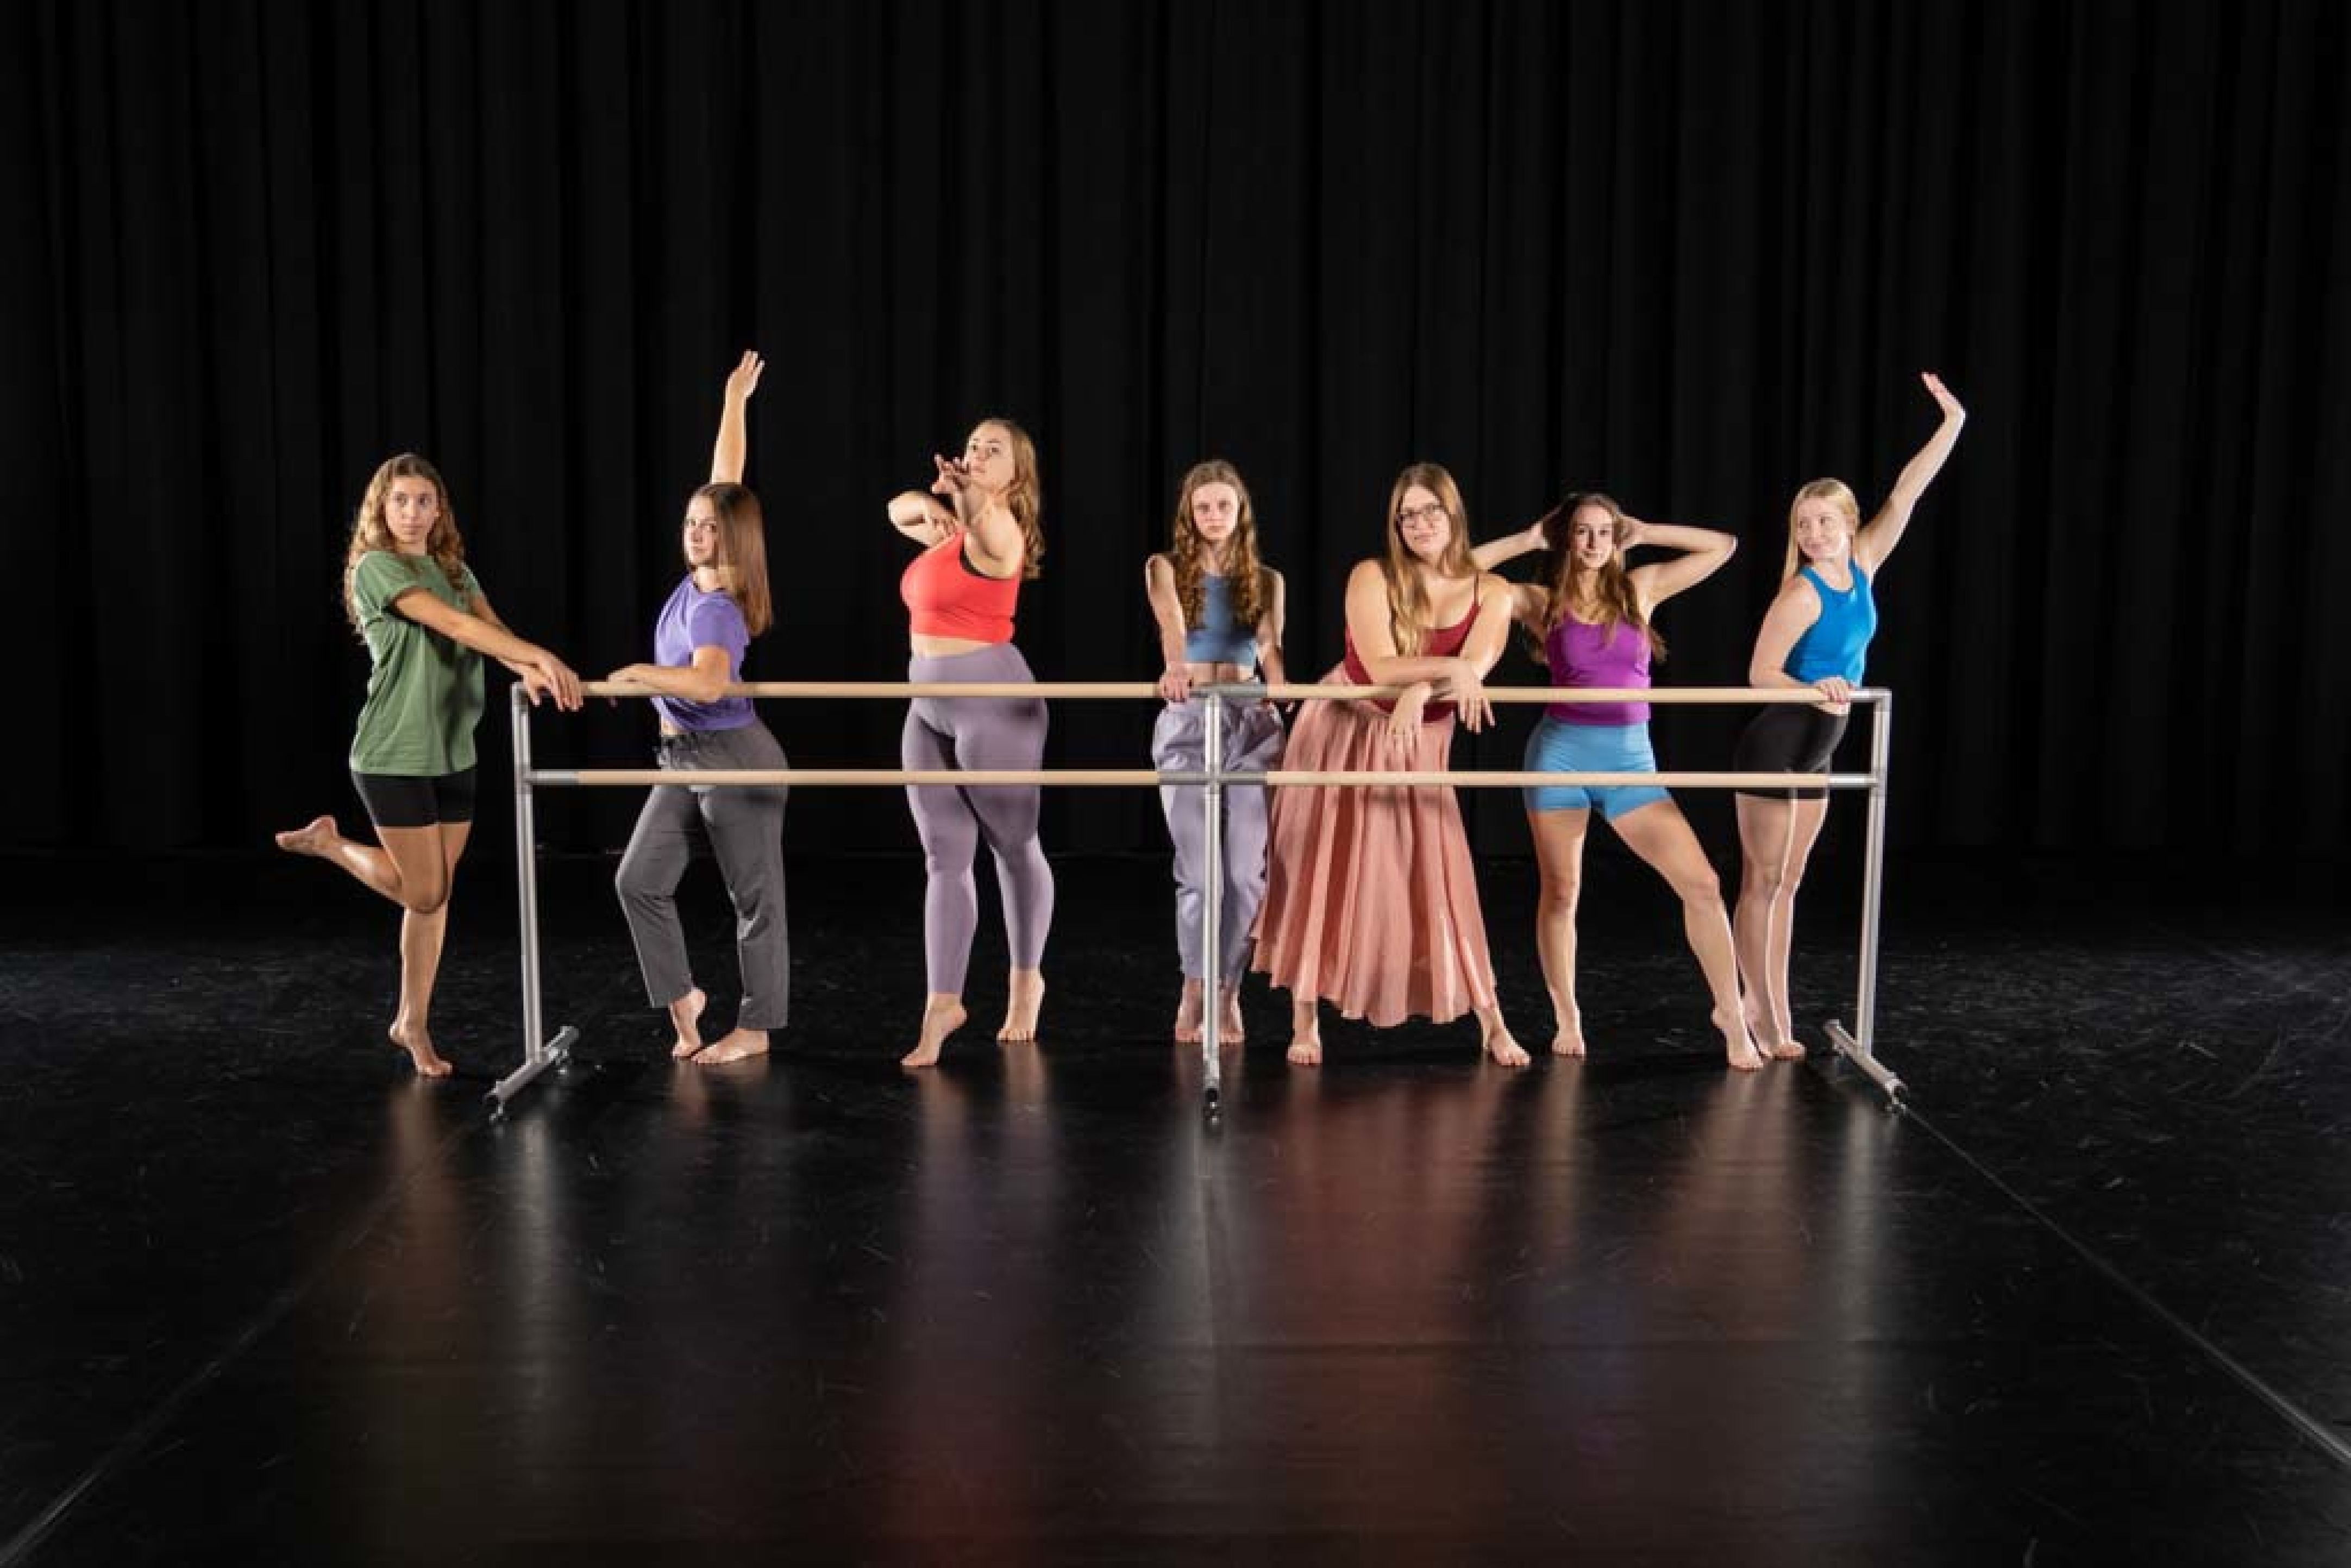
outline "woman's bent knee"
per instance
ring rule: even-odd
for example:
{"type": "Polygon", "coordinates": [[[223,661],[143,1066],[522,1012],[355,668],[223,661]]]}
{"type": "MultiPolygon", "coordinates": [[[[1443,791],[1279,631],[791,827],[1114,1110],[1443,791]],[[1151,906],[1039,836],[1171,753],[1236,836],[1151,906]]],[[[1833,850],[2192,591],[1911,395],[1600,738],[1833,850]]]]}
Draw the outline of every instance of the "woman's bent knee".
{"type": "Polygon", "coordinates": [[[447,906],[450,892],[448,885],[444,883],[431,887],[413,887],[403,883],[399,901],[406,912],[422,916],[430,916],[439,914],[447,906]]]}
{"type": "Polygon", "coordinates": [[[1709,871],[1701,877],[1689,878],[1677,884],[1675,891],[1686,905],[1701,909],[1722,907],[1724,903],[1719,876],[1709,871]]]}

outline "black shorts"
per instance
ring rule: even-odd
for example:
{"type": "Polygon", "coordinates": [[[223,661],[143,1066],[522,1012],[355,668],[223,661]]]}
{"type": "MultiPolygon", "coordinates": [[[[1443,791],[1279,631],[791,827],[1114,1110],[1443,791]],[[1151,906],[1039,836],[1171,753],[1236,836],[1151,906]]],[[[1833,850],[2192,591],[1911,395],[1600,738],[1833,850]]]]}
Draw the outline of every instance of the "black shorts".
{"type": "MultiPolygon", "coordinates": [[[[1790,704],[1766,707],[1743,731],[1734,749],[1733,769],[1740,772],[1823,773],[1829,771],[1833,754],[1846,727],[1849,715],[1827,715],[1811,706],[1790,704]]],[[[1741,787],[1736,793],[1766,800],[1818,800],[1826,798],[1825,787],[1779,789],[1741,787]]]]}
{"type": "Polygon", "coordinates": [[[473,820],[476,789],[476,769],[469,768],[457,772],[437,776],[397,776],[350,772],[353,782],[373,824],[380,829],[413,829],[443,824],[468,823],[473,820]]]}

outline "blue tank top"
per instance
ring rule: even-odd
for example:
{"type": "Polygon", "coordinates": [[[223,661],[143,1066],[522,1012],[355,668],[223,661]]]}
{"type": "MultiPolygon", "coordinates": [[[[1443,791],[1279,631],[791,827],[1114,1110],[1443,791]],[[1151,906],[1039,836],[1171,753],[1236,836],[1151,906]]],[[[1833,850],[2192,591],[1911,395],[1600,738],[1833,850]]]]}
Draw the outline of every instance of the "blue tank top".
{"type": "Polygon", "coordinates": [[[1801,568],[1801,574],[1813,584],[1821,603],[1820,616],[1794,644],[1782,669],[1788,675],[1809,684],[1837,675],[1856,685],[1862,682],[1866,650],[1878,621],[1868,576],[1855,564],[1849,565],[1854,586],[1841,594],[1810,566],[1801,568]]]}
{"type": "Polygon", "coordinates": [[[1229,581],[1225,576],[1203,573],[1202,580],[1204,591],[1201,625],[1187,632],[1186,642],[1186,662],[1200,664],[1230,664],[1239,666],[1245,674],[1254,672],[1256,654],[1255,628],[1237,625],[1233,612],[1229,581]]]}

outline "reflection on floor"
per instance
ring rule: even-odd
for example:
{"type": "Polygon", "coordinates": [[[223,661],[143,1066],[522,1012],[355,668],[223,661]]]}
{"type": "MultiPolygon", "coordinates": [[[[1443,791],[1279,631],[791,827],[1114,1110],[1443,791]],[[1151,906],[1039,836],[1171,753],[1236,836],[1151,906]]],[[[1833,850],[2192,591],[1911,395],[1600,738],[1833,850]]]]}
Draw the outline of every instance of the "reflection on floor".
{"type": "MultiPolygon", "coordinates": [[[[1970,1167],[1949,1139],[2294,1406],[2339,1432],[2351,1416],[2351,1239],[2339,1149],[2351,1095],[2351,930],[2329,909],[2220,896],[2166,911],[2085,873],[1917,869],[1890,909],[1881,1039],[1913,1087],[1919,1120],[1890,1116],[1857,1075],[1820,1060],[1750,1078],[1724,1073],[1671,904],[1621,863],[1597,865],[1583,915],[1589,1063],[1481,1064],[1470,1023],[1378,1033],[1327,1022],[1328,1067],[1286,1068],[1279,1000],[1253,988],[1220,1130],[1201,1124],[1197,1055],[1165,1042],[1175,998],[1164,871],[1150,861],[1066,863],[1042,1043],[1002,1051],[988,1039],[1001,979],[975,981],[975,1021],[933,1073],[900,1071],[921,991],[916,862],[794,862],[795,1021],[776,1058],[719,1069],[673,1066],[641,995],[601,862],[553,862],[545,891],[550,1019],[583,1027],[582,1063],[492,1124],[479,1096],[517,1053],[512,907],[488,871],[460,894],[436,1033],[464,1076],[418,1083],[381,1036],[392,988],[388,918],[350,887],[276,862],[176,863],[139,908],[105,909],[85,868],[13,864],[0,945],[0,1563],[1196,1560],[1207,1554],[1480,1562],[1578,1551],[1611,1563],[2339,1562],[2351,1552],[2351,1472],[1970,1167]]],[[[1484,884],[1508,1009],[1531,1046],[1548,1039],[1524,866],[1500,864],[1484,884]]],[[[1847,1012],[1850,914],[1828,890],[1807,913],[1802,1018],[1847,1012]]],[[[697,879],[686,897],[722,1028],[731,967],[721,894],[697,879]]]]}

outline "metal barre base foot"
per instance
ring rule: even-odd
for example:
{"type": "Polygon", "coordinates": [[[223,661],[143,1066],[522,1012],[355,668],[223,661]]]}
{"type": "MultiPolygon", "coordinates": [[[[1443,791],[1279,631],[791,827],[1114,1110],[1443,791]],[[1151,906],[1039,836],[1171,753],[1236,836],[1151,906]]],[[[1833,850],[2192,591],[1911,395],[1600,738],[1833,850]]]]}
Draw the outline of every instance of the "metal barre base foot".
{"type": "Polygon", "coordinates": [[[1886,1093],[1890,1110],[1899,1108],[1905,1087],[1899,1078],[1857,1041],[1840,1021],[1832,1020],[1827,1027],[1826,1033],[1839,1054],[1850,1061],[1886,1093]]]}
{"type": "Polygon", "coordinates": [[[574,1026],[565,1025],[556,1033],[535,1061],[527,1061],[511,1074],[496,1083],[486,1098],[492,1105],[494,1114],[502,1113],[512,1098],[543,1073],[568,1065],[569,1059],[569,1048],[580,1039],[580,1030],[574,1026]]]}

